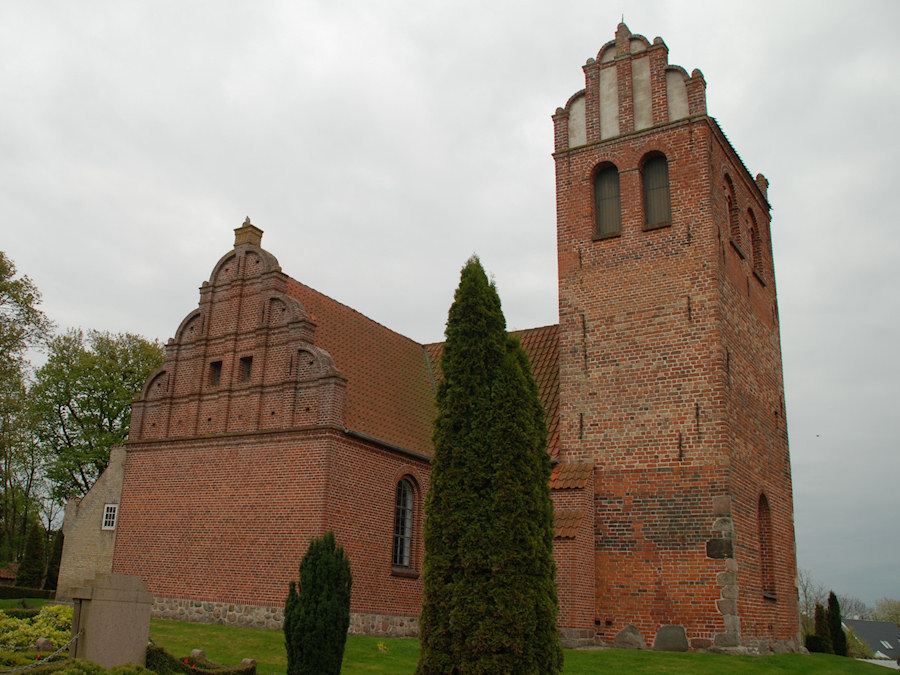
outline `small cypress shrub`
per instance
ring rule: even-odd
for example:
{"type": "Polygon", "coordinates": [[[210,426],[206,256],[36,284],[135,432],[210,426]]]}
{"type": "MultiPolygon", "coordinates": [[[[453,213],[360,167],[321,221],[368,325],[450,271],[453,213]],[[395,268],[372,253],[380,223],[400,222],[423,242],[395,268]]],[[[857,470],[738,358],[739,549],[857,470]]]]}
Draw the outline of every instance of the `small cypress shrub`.
{"type": "Polygon", "coordinates": [[[820,603],[816,603],[814,619],[815,634],[809,637],[815,638],[812,642],[812,646],[807,645],[808,651],[822,653],[833,653],[825,608],[820,603]]]}
{"type": "Polygon", "coordinates": [[[34,524],[29,531],[24,553],[18,571],[15,582],[15,586],[40,589],[44,578],[44,532],[41,526],[34,524]]]}
{"type": "Polygon", "coordinates": [[[828,607],[826,611],[827,623],[833,654],[840,656],[847,656],[847,643],[846,636],[843,630],[840,604],[833,591],[829,593],[828,603],[828,607]]]}
{"type": "Polygon", "coordinates": [[[288,661],[287,675],[339,675],[348,631],[351,589],[352,582],[349,561],[342,548],[336,544],[333,532],[327,532],[323,537],[312,540],[299,566],[299,586],[291,581],[285,604],[284,629],[288,661]]]}

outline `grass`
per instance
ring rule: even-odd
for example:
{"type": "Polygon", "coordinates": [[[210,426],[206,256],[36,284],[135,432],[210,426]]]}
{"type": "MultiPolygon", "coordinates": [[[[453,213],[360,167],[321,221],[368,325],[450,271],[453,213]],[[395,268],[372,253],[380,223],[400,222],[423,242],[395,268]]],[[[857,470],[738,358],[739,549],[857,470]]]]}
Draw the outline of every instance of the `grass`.
{"type": "MultiPolygon", "coordinates": [[[[642,652],[610,649],[580,651],[566,650],[564,675],[588,675],[603,671],[632,673],[636,675],[665,673],[672,674],[681,673],[717,675],[728,671],[730,675],[759,675],[775,673],[838,675],[842,674],[877,675],[887,672],[882,667],[834,656],[789,654],[760,657],[718,655],[714,654],[642,652]]],[[[192,649],[203,649],[208,659],[223,665],[237,665],[244,658],[255,658],[259,675],[284,674],[286,670],[286,657],[282,632],[154,619],[151,623],[151,639],[177,657],[187,656],[192,649]]],[[[414,673],[419,653],[419,642],[413,639],[381,638],[365,636],[348,636],[342,671],[344,675],[376,673],[402,675],[414,673]],[[383,652],[378,649],[379,642],[387,649],[383,652]]]]}

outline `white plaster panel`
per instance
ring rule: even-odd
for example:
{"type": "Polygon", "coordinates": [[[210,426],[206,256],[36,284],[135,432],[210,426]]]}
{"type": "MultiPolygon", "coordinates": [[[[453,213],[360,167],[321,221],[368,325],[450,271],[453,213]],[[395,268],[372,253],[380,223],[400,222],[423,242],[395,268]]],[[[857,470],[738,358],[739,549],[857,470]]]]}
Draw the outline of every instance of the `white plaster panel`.
{"type": "Polygon", "coordinates": [[[582,95],[572,101],[569,107],[568,130],[568,147],[576,147],[586,144],[585,96],[582,95]]]}
{"type": "Polygon", "coordinates": [[[615,59],[616,53],[616,47],[614,43],[604,49],[600,57],[601,63],[609,62],[615,59]]]}
{"type": "Polygon", "coordinates": [[[649,57],[640,57],[632,60],[632,71],[634,114],[634,130],[641,130],[652,126],[652,106],[651,95],[650,64],[649,57]]]}
{"type": "Polygon", "coordinates": [[[641,53],[647,51],[647,46],[643,39],[638,38],[632,38],[629,42],[630,53],[641,53]]]}
{"type": "Polygon", "coordinates": [[[614,137],[619,135],[618,101],[618,87],[616,71],[616,67],[601,68],[599,81],[600,97],[600,130],[602,139],[614,137]]]}
{"type": "Polygon", "coordinates": [[[684,75],[677,70],[671,69],[666,72],[667,95],[668,117],[669,121],[673,121],[687,117],[689,114],[688,100],[684,75]]]}

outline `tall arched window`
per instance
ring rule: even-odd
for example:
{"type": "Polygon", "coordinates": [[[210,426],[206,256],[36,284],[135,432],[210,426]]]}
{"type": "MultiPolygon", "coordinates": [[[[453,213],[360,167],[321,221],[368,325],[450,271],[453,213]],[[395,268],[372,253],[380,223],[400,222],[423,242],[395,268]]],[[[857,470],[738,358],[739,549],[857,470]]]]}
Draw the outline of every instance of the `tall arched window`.
{"type": "Polygon", "coordinates": [[[411,481],[404,478],[398,482],[396,490],[394,528],[393,543],[392,566],[401,567],[407,568],[411,566],[411,553],[413,518],[413,503],[414,491],[411,481]]]}
{"type": "Polygon", "coordinates": [[[607,165],[597,172],[594,182],[595,208],[595,236],[602,237],[619,233],[621,229],[621,214],[620,197],[619,174],[615,166],[607,165]]]}
{"type": "Polygon", "coordinates": [[[733,183],[730,176],[727,173],[725,176],[728,213],[729,231],[731,241],[740,248],[741,243],[739,216],[739,210],[737,205],[733,183]]]}
{"type": "Polygon", "coordinates": [[[666,158],[661,155],[654,155],[647,160],[643,166],[642,175],[645,221],[645,227],[651,228],[671,224],[670,191],[668,165],[666,158]]]}
{"type": "Polygon", "coordinates": [[[750,253],[752,257],[752,270],[759,275],[762,269],[762,249],[759,229],[755,215],[752,209],[748,209],[748,216],[750,227],[750,231],[751,249],[750,253]]]}
{"type": "Polygon", "coordinates": [[[760,577],[763,596],[772,599],[776,599],[774,573],[771,514],[766,494],[760,494],[758,509],[758,522],[760,577]]]}

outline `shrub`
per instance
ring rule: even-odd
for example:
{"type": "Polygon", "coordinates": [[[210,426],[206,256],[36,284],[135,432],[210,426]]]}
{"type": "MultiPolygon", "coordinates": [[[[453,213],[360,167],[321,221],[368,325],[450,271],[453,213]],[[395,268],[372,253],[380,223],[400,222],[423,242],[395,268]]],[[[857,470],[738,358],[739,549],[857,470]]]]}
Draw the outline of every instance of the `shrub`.
{"type": "Polygon", "coordinates": [[[0,586],[0,599],[34,598],[47,599],[53,599],[55,596],[55,591],[24,587],[12,586],[0,586]]]}
{"type": "Polygon", "coordinates": [[[51,640],[57,648],[63,646],[70,640],[73,609],[67,606],[59,605],[47,605],[41,609],[33,619],[16,619],[10,617],[0,611],[0,645],[16,647],[27,647],[33,645],[38,638],[45,637],[51,640]]]}
{"type": "Polygon", "coordinates": [[[336,675],[340,673],[349,624],[350,595],[352,582],[349,561],[341,547],[336,545],[334,534],[328,531],[323,537],[312,540],[299,566],[299,589],[293,580],[290,584],[285,606],[284,630],[287,655],[287,675],[336,675]]]}
{"type": "MultiPolygon", "coordinates": [[[[256,665],[247,666],[225,667],[211,662],[205,659],[200,659],[189,657],[180,659],[173,656],[164,649],[156,645],[149,645],[146,654],[146,664],[149,671],[163,675],[186,673],[201,675],[256,675],[256,665]]],[[[131,670],[133,671],[123,671],[117,675],[126,675],[143,671],[131,670]]],[[[138,668],[129,664],[129,667],[138,668]]]]}

